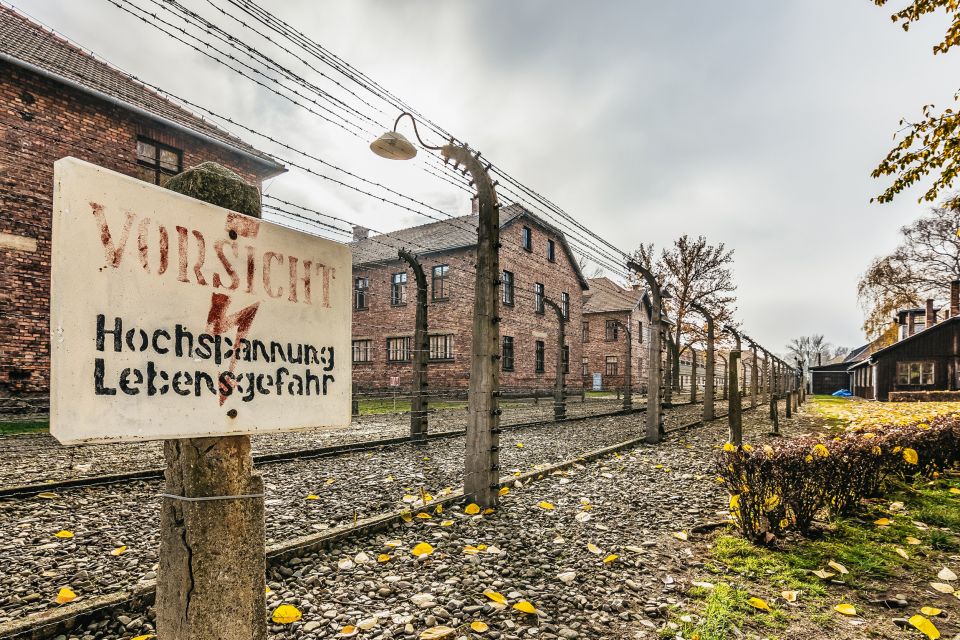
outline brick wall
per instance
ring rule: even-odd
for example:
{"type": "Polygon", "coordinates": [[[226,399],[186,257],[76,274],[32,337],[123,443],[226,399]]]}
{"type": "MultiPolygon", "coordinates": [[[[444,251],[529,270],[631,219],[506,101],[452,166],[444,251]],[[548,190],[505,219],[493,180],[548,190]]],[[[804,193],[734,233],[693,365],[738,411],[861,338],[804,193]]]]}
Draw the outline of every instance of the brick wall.
{"type": "Polygon", "coordinates": [[[582,356],[587,366],[586,373],[583,377],[583,383],[588,389],[592,388],[592,376],[596,373],[601,374],[602,385],[604,389],[624,389],[627,332],[620,326],[616,340],[608,340],[606,332],[607,321],[617,321],[628,325],[631,330],[631,340],[632,366],[631,375],[633,392],[639,392],[646,388],[649,345],[649,325],[645,311],[634,309],[630,311],[610,311],[584,314],[583,320],[587,325],[587,334],[584,338],[582,356]],[[607,375],[606,363],[607,357],[617,357],[617,375],[607,375]],[[638,330],[642,321],[642,334],[638,330]]]}
{"type": "Polygon", "coordinates": [[[4,266],[0,275],[0,397],[45,399],[49,389],[49,282],[51,221],[54,161],[65,156],[73,156],[125,174],[137,175],[136,144],[138,134],[182,150],[184,169],[210,159],[230,168],[260,187],[257,166],[246,158],[141,117],[133,113],[0,60],[0,241],[0,260],[4,266]]]}
{"type": "MultiPolygon", "coordinates": [[[[570,316],[565,328],[570,355],[570,370],[565,382],[571,393],[578,393],[581,385],[579,365],[581,357],[580,330],[582,299],[582,288],[572,264],[555,234],[521,216],[501,229],[500,269],[513,272],[515,279],[515,300],[513,306],[500,304],[500,335],[514,337],[514,371],[501,371],[500,384],[504,393],[552,390],[556,368],[557,320],[555,312],[548,306],[542,315],[535,312],[534,283],[544,283],[546,296],[559,304],[562,291],[570,295],[570,316]],[[544,373],[535,372],[535,342],[544,341],[544,373]],[[521,249],[521,229],[525,225],[532,229],[532,252],[521,249]],[[556,262],[547,261],[546,248],[548,238],[556,241],[556,262]]],[[[399,260],[390,264],[372,267],[354,266],[354,277],[369,277],[368,310],[353,311],[353,338],[372,341],[372,362],[354,364],[354,379],[360,392],[390,389],[391,377],[398,377],[401,390],[410,389],[411,363],[388,363],[386,345],[388,337],[414,336],[416,288],[413,272],[399,260]],[[407,305],[392,306],[390,297],[391,275],[400,272],[407,272],[407,305]]],[[[428,281],[428,323],[430,335],[453,335],[453,360],[441,362],[431,361],[428,368],[428,391],[436,396],[452,393],[461,394],[468,387],[469,377],[475,278],[475,248],[425,256],[421,259],[428,281]],[[431,276],[432,266],[449,264],[448,299],[441,301],[432,300],[431,276]]]]}

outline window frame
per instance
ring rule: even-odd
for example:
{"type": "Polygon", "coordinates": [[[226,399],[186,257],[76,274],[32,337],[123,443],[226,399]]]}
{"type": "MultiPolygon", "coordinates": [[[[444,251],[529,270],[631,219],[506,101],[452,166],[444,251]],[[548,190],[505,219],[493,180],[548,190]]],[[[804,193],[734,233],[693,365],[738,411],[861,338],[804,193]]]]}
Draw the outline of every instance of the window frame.
{"type": "Polygon", "coordinates": [[[607,355],[604,362],[605,366],[604,373],[605,376],[619,376],[619,357],[615,355],[607,355]],[[611,371],[611,364],[612,366],[612,374],[611,371]]]}
{"type": "Polygon", "coordinates": [[[154,172],[153,184],[162,186],[170,178],[182,172],[183,170],[183,150],[139,134],[136,138],[136,162],[138,166],[144,169],[148,169],[154,172]],[[164,169],[161,159],[161,151],[171,152],[177,156],[177,170],[174,172],[168,169],[164,169]],[[154,158],[152,162],[141,159],[140,147],[140,143],[153,146],[154,150],[154,158]],[[160,181],[162,176],[166,176],[167,180],[160,181]]]}
{"type": "Polygon", "coordinates": [[[502,304],[513,307],[515,303],[515,276],[513,272],[506,270],[502,270],[502,304]]]}
{"type": "Polygon", "coordinates": [[[581,364],[581,377],[585,377],[589,376],[589,358],[585,357],[582,357],[581,364]]]}
{"type": "Polygon", "coordinates": [[[534,293],[535,313],[542,315],[545,315],[545,287],[543,283],[538,283],[534,282],[534,293]]]}
{"type": "Polygon", "coordinates": [[[929,360],[922,360],[920,361],[898,361],[896,368],[896,380],[898,386],[930,386],[936,384],[936,362],[929,360]]]}
{"type": "Polygon", "coordinates": [[[411,362],[412,358],[412,336],[397,336],[386,338],[386,351],[387,363],[402,363],[411,362]],[[392,344],[397,341],[401,341],[401,348],[394,348],[392,344]],[[400,354],[402,358],[395,358],[393,354],[400,354]]]}
{"type": "Polygon", "coordinates": [[[581,321],[581,342],[586,343],[590,341],[590,325],[589,321],[581,321]]]}
{"type": "Polygon", "coordinates": [[[552,239],[547,239],[547,249],[546,256],[548,261],[552,263],[556,262],[556,252],[555,241],[552,239]]]}
{"type": "Polygon", "coordinates": [[[368,338],[356,339],[352,340],[352,364],[371,364],[373,361],[373,340],[368,338]],[[357,356],[361,351],[365,355],[365,359],[358,359],[357,356]]]}
{"type": "Polygon", "coordinates": [[[644,342],[643,325],[643,320],[638,320],[637,334],[638,336],[638,343],[642,344],[644,342]]]}
{"type": "Polygon", "coordinates": [[[449,300],[449,293],[447,283],[449,276],[449,264],[440,264],[432,267],[431,272],[431,301],[436,302],[449,300]],[[438,270],[441,270],[441,274],[438,276],[438,270]],[[438,293],[438,281],[439,283],[439,296],[438,293]]]}
{"type": "Polygon", "coordinates": [[[570,297],[569,293],[565,292],[561,292],[561,314],[564,320],[570,320],[570,297]]]}
{"type": "Polygon", "coordinates": [[[541,340],[535,340],[535,374],[541,374],[545,373],[545,342],[541,340]]]}
{"type": "Polygon", "coordinates": [[[532,233],[532,229],[527,226],[523,226],[521,232],[521,245],[524,250],[529,252],[533,252],[532,233]]]}
{"type": "Polygon", "coordinates": [[[368,297],[369,293],[369,277],[365,276],[354,278],[354,310],[360,311],[369,310],[369,305],[368,297]],[[361,307],[360,303],[361,297],[363,301],[363,305],[361,307]],[[363,281],[363,286],[359,285],[363,281]]]}
{"type": "Polygon", "coordinates": [[[428,336],[428,360],[432,362],[454,361],[454,353],[454,334],[432,334],[428,336]],[[440,347],[442,347],[443,356],[435,356],[435,353],[441,353],[440,347]]]}
{"type": "Polygon", "coordinates": [[[391,306],[403,306],[407,304],[407,282],[408,280],[406,271],[401,272],[396,272],[391,275],[391,306]]]}
{"type": "Polygon", "coordinates": [[[501,336],[501,370],[510,372],[514,371],[515,363],[515,342],[513,336],[501,336]]]}
{"type": "Polygon", "coordinates": [[[605,321],[605,341],[610,342],[614,342],[619,340],[619,327],[620,329],[619,321],[615,320],[608,320],[605,321]]]}

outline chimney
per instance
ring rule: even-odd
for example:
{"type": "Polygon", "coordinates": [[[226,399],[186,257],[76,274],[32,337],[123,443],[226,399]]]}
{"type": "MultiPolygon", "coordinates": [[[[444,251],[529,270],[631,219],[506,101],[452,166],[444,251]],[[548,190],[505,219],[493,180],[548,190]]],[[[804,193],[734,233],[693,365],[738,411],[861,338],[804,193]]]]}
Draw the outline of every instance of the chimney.
{"type": "Polygon", "coordinates": [[[925,329],[933,326],[937,323],[936,313],[933,306],[934,302],[933,299],[926,299],[925,318],[925,329]]]}
{"type": "Polygon", "coordinates": [[[480,206],[479,204],[479,200],[477,196],[473,196],[471,199],[471,213],[474,215],[479,215],[480,206]]]}
{"type": "Polygon", "coordinates": [[[369,237],[369,233],[370,229],[359,225],[353,225],[353,240],[356,241],[366,239],[369,237]]]}
{"type": "Polygon", "coordinates": [[[960,280],[954,280],[951,282],[950,299],[950,317],[954,317],[960,314],[960,280]]]}

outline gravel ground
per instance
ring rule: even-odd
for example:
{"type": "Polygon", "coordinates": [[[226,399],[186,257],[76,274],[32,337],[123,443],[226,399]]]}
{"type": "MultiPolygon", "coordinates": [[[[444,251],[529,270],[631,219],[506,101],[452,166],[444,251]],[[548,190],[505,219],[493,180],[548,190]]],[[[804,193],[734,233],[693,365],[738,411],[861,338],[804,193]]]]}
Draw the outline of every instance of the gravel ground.
{"type": "MultiPolygon", "coordinates": [[[[122,444],[63,446],[48,434],[25,434],[0,438],[0,488],[158,468],[163,466],[162,442],[149,442],[122,444]]],[[[320,429],[256,436],[252,438],[254,455],[330,446],[368,440],[401,437],[409,433],[409,414],[360,415],[347,429],[320,429]]],[[[506,425],[552,419],[552,400],[542,398],[536,406],[531,401],[505,403],[502,425],[506,425]]],[[[467,413],[462,409],[442,409],[430,415],[430,430],[435,433],[465,429],[467,413]]],[[[568,402],[568,415],[572,417],[617,411],[623,403],[615,399],[587,399],[584,403],[572,398],[568,402]]],[[[635,398],[635,406],[643,407],[643,398],[635,398]]]]}
{"type": "MultiPolygon", "coordinates": [[[[469,517],[452,508],[442,516],[455,522],[444,528],[438,518],[402,524],[389,531],[351,539],[326,552],[299,557],[268,571],[269,611],[282,603],[298,606],[304,617],[293,625],[270,625],[271,638],[278,640],[340,638],[346,625],[359,626],[358,638],[417,638],[427,629],[441,624],[457,630],[447,638],[656,638],[668,608],[685,600],[681,575],[697,563],[687,542],[675,536],[695,525],[725,517],[726,496],[714,480],[713,459],[718,445],[726,439],[726,421],[717,421],[701,429],[674,435],[657,447],[643,445],[512,490],[494,515],[469,517]],[[420,542],[428,542],[435,548],[431,556],[415,559],[409,551],[420,542]],[[509,605],[499,609],[483,593],[487,588],[504,595],[509,605]],[[537,608],[537,615],[522,614],[510,605],[526,600],[537,608]],[[480,635],[469,630],[470,622],[485,622],[490,630],[480,635]],[[488,545],[478,555],[464,554],[466,545],[488,545]],[[382,552],[392,557],[385,563],[375,561],[382,552]],[[555,509],[543,509],[540,502],[550,502],[555,509]]],[[[124,638],[153,632],[152,610],[116,615],[92,624],[71,639],[124,638]]],[[[765,441],[769,425],[762,410],[744,414],[745,438],[754,443],[765,441]]],[[[793,420],[781,422],[785,436],[793,433],[793,420]]]]}
{"type": "MultiPolygon", "coordinates": [[[[78,594],[89,597],[116,591],[155,577],[159,536],[158,514],[162,481],[155,480],[64,490],[54,494],[0,501],[0,531],[4,532],[0,562],[6,569],[0,577],[0,623],[55,606],[51,601],[60,587],[68,585],[78,594]],[[54,535],[63,529],[75,534],[71,539],[57,539],[54,535]],[[116,557],[110,552],[123,545],[128,550],[116,557]]],[[[462,485],[463,437],[433,441],[424,446],[398,445],[374,451],[352,453],[317,460],[301,459],[262,465],[266,489],[268,544],[315,532],[404,506],[404,495],[418,495],[421,488],[433,494],[462,485]]],[[[643,429],[644,413],[505,431],[501,437],[501,464],[505,474],[527,471],[640,435],[643,429]]],[[[668,412],[667,428],[698,420],[701,406],[681,406],[668,412]]]]}

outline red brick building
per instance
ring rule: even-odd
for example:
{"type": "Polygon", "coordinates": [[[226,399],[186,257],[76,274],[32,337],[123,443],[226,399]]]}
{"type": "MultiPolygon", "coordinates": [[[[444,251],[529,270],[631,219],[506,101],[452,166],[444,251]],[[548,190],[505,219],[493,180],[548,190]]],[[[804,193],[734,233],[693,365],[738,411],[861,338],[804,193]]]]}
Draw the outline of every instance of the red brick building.
{"type": "MultiPolygon", "coordinates": [[[[353,357],[354,382],[360,392],[410,388],[412,349],[416,304],[416,284],[413,272],[398,257],[398,249],[405,248],[418,255],[428,280],[429,390],[433,395],[462,394],[469,384],[478,215],[474,214],[369,237],[366,229],[357,227],[352,245],[354,266],[353,357]]],[[[556,313],[542,301],[549,297],[566,311],[567,388],[578,394],[582,380],[575,365],[581,358],[580,334],[582,293],[588,286],[562,232],[517,204],[500,210],[500,264],[503,282],[500,288],[501,388],[507,394],[551,389],[555,381],[558,324],[556,313]]]]}
{"type": "Polygon", "coordinates": [[[594,387],[594,378],[599,375],[600,388],[605,389],[623,389],[624,385],[627,339],[631,340],[631,365],[632,390],[639,392],[646,388],[647,374],[650,307],[645,291],[639,284],[629,288],[622,287],[607,277],[589,279],[589,290],[583,294],[583,317],[580,329],[580,336],[583,346],[580,370],[584,386],[589,389],[594,387]]]}
{"type": "Polygon", "coordinates": [[[0,211],[0,257],[3,267],[0,277],[0,412],[29,412],[45,410],[48,392],[50,244],[54,162],[61,157],[73,156],[119,172],[160,184],[183,169],[210,160],[230,168],[255,185],[284,171],[272,158],[153,92],[129,77],[7,7],[0,5],[0,211]]]}

